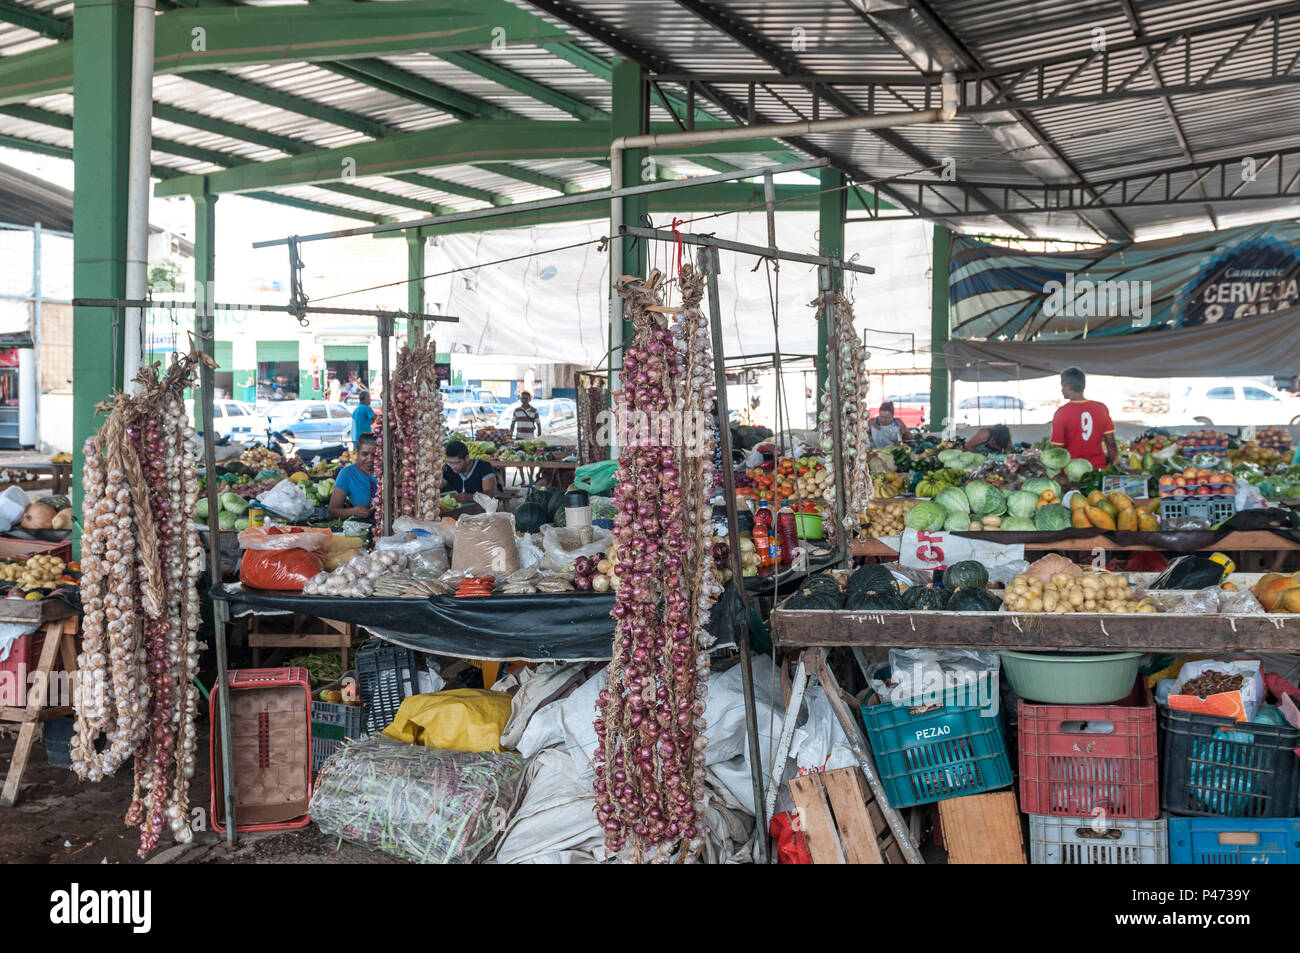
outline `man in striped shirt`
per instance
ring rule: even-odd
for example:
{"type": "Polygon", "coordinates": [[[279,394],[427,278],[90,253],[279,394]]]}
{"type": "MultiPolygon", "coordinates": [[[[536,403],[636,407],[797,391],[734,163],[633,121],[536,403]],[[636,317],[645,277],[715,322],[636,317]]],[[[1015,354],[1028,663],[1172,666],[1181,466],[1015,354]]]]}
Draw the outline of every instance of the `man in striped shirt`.
{"type": "Polygon", "coordinates": [[[512,436],[517,440],[530,440],[540,433],[540,415],[537,409],[531,405],[531,394],[525,391],[520,393],[520,406],[516,407],[513,413],[512,424],[512,436]]]}

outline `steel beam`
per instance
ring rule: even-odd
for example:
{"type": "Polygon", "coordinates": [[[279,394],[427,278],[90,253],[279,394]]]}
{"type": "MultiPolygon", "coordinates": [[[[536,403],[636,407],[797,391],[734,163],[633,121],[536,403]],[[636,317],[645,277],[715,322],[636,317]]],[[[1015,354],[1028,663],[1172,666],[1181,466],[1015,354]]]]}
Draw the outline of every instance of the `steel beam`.
{"type": "Polygon", "coordinates": [[[931,415],[930,425],[931,429],[941,426],[946,429],[951,410],[949,387],[949,376],[944,357],[943,348],[950,335],[949,298],[949,267],[951,255],[952,231],[936,224],[933,228],[931,294],[931,369],[930,373],[931,415]]]}
{"type": "MultiPolygon", "coordinates": [[[[412,313],[423,313],[425,309],[426,240],[418,228],[404,232],[407,248],[408,281],[407,288],[408,299],[407,310],[412,313]]],[[[423,329],[419,321],[407,320],[407,342],[414,348],[419,342],[423,329]]]]}
{"type": "Polygon", "coordinates": [[[21,5],[7,0],[0,2],[0,21],[13,24],[35,32],[45,37],[57,40],[65,40],[72,35],[72,25],[69,21],[63,20],[21,5]]]}
{"type": "MultiPolygon", "coordinates": [[[[326,4],[255,6],[209,6],[188,10],[172,10],[157,18],[154,75],[213,70],[233,66],[279,62],[313,62],[346,60],[417,51],[431,52],[487,49],[503,29],[512,42],[535,44],[568,37],[563,31],[503,0],[393,0],[380,4],[326,4]]],[[[54,46],[0,59],[0,103],[25,101],[33,97],[72,90],[73,41],[66,40],[54,46]]]]}
{"type": "Polygon", "coordinates": [[[611,116],[604,111],[590,105],[575,97],[508,69],[480,54],[468,52],[440,53],[440,58],[458,68],[482,77],[503,87],[522,94],[560,110],[582,120],[608,122],[611,116]]]}
{"type": "MultiPolygon", "coordinates": [[[[818,253],[823,257],[842,260],[845,255],[845,225],[848,195],[843,173],[836,169],[826,168],[820,172],[820,193],[818,197],[819,222],[818,229],[818,253]]],[[[822,395],[828,384],[827,350],[831,343],[830,330],[824,312],[818,322],[816,364],[817,394],[818,408],[820,412],[822,395]]],[[[837,269],[831,269],[830,275],[833,286],[838,288],[843,280],[842,273],[837,269]]]]}
{"type": "Polygon", "coordinates": [[[519,118],[515,113],[482,99],[376,59],[364,59],[319,64],[322,68],[358,82],[451,115],[460,120],[479,118],[505,119],[519,118]]]}

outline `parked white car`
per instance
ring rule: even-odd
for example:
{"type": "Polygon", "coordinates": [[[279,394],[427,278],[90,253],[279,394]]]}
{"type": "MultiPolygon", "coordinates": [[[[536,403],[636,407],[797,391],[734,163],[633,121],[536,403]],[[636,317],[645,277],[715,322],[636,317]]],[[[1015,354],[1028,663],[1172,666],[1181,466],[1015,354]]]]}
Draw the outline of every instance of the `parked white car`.
{"type": "Polygon", "coordinates": [[[958,402],[955,409],[955,422],[958,426],[975,427],[1002,425],[1044,424],[1051,422],[1053,410],[1021,399],[1011,395],[982,395],[964,399],[958,402]]]}
{"type": "Polygon", "coordinates": [[[443,408],[444,426],[448,433],[459,432],[472,438],[477,428],[494,426],[498,409],[485,403],[462,402],[460,403],[445,403],[443,408]]]}
{"type": "MultiPolygon", "coordinates": [[[[552,398],[532,401],[532,405],[539,411],[542,438],[553,436],[577,437],[577,415],[576,402],[568,398],[552,398]]],[[[520,406],[520,402],[513,402],[498,415],[495,426],[509,430],[515,409],[520,406]]]]}
{"type": "Polygon", "coordinates": [[[1240,426],[1267,425],[1277,426],[1300,425],[1300,397],[1264,384],[1226,379],[1203,379],[1189,382],[1176,382],[1171,388],[1171,418],[1181,424],[1240,426]]]}

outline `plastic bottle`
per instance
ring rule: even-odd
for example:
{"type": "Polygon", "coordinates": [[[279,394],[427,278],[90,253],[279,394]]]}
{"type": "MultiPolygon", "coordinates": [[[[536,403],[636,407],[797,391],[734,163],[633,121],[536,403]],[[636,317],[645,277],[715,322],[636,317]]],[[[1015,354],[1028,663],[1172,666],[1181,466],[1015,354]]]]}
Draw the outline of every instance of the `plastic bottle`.
{"type": "Polygon", "coordinates": [[[758,510],[754,515],[754,521],[753,540],[760,559],[760,565],[764,567],[772,566],[777,562],[779,557],[778,546],[774,530],[772,513],[768,506],[767,501],[760,501],[758,510]]]}
{"type": "Polygon", "coordinates": [[[779,557],[781,564],[788,565],[792,563],[794,550],[797,545],[797,521],[793,509],[787,505],[782,505],[777,515],[777,526],[779,546],[779,557]]]}

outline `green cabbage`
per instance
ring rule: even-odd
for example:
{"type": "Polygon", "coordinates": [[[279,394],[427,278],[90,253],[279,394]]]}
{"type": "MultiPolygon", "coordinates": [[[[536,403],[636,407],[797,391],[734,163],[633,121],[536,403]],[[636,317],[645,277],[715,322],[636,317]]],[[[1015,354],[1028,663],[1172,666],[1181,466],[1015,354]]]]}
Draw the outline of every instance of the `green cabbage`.
{"type": "Polygon", "coordinates": [[[937,455],[938,459],[945,467],[952,466],[953,461],[959,460],[963,455],[964,451],[954,448],[951,448],[940,451],[937,455]]]}
{"type": "Polygon", "coordinates": [[[237,518],[236,514],[223,510],[218,517],[220,530],[228,530],[235,529],[237,518]]]}
{"type": "Polygon", "coordinates": [[[1026,490],[1016,490],[1007,499],[1007,508],[1012,517],[1017,518],[1032,520],[1037,506],[1037,496],[1033,493],[1026,490]]]}
{"type": "Polygon", "coordinates": [[[970,514],[954,511],[950,511],[945,521],[943,529],[948,532],[960,532],[969,530],[972,519],[970,514]]]}
{"type": "Polygon", "coordinates": [[[986,516],[1001,515],[1006,511],[1006,501],[1002,492],[996,487],[982,481],[973,481],[965,486],[965,494],[970,504],[970,509],[972,513],[981,518],[986,516]]]}
{"type": "Polygon", "coordinates": [[[1035,531],[1036,527],[1033,519],[1013,516],[1008,516],[1003,519],[1001,525],[1001,529],[1005,531],[1035,531]]]}
{"type": "Polygon", "coordinates": [[[205,494],[199,498],[196,504],[196,517],[200,520],[206,521],[208,518],[208,499],[205,494]]]}
{"type": "Polygon", "coordinates": [[[1069,463],[1070,459],[1069,453],[1062,447],[1051,447],[1046,450],[1042,451],[1040,459],[1043,466],[1050,469],[1061,470],[1069,463]]]}
{"type": "Polygon", "coordinates": [[[923,502],[914,506],[907,512],[904,522],[907,528],[918,530],[933,530],[942,529],[949,512],[940,504],[933,502],[923,502]]]}
{"type": "Polygon", "coordinates": [[[1054,503],[1045,505],[1038,508],[1035,513],[1034,522],[1036,529],[1043,531],[1053,531],[1067,529],[1073,526],[1070,511],[1061,504],[1054,503]]]}
{"type": "Polygon", "coordinates": [[[1060,499],[1061,491],[1059,484],[1054,481],[1044,477],[1038,477],[1025,480],[1022,486],[1022,490],[1032,493],[1035,497],[1035,501],[1045,491],[1050,489],[1056,498],[1060,499]]]}
{"type": "Polygon", "coordinates": [[[1065,474],[1069,480],[1077,483],[1081,478],[1093,469],[1091,462],[1085,459],[1080,458],[1076,458],[1069,461],[1064,468],[1065,474]]]}
{"type": "Polygon", "coordinates": [[[940,504],[951,513],[957,513],[968,516],[972,508],[965,492],[961,489],[949,487],[939,492],[933,501],[940,504]]]}
{"type": "Polygon", "coordinates": [[[242,514],[247,507],[249,501],[235,493],[223,493],[219,495],[218,502],[224,512],[230,513],[236,516],[242,514]]]}

